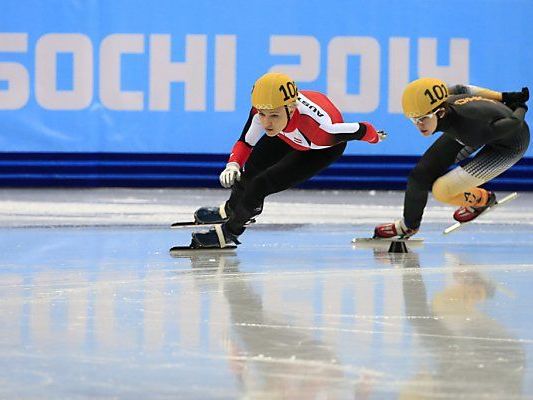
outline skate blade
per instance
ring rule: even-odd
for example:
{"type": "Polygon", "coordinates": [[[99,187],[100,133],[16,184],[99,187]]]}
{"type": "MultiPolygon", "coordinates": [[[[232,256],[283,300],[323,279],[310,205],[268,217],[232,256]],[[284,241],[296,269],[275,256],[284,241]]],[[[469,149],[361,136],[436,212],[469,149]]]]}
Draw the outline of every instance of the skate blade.
{"type": "Polygon", "coordinates": [[[354,238],[351,243],[357,247],[375,248],[376,247],[385,247],[389,246],[393,242],[403,242],[409,245],[414,247],[421,246],[425,243],[423,238],[411,238],[407,239],[393,238],[354,238]]]}
{"type": "Polygon", "coordinates": [[[190,227],[194,227],[203,226],[214,225],[212,224],[201,224],[194,221],[177,221],[179,222],[175,222],[170,225],[171,228],[190,227]]]}
{"type": "Polygon", "coordinates": [[[475,221],[483,217],[487,213],[501,205],[502,205],[518,197],[518,192],[513,192],[495,203],[495,204],[488,208],[480,214],[474,219],[470,221],[464,222],[457,222],[447,228],[443,232],[443,234],[448,234],[452,232],[465,225],[475,221]]]}
{"type": "Polygon", "coordinates": [[[215,247],[207,248],[208,247],[202,248],[195,248],[188,246],[175,246],[169,249],[169,252],[171,256],[179,257],[181,255],[189,254],[197,252],[198,253],[208,254],[209,253],[216,253],[233,252],[237,247],[236,245],[227,246],[222,248],[213,248],[215,247]]]}
{"type": "MultiPolygon", "coordinates": [[[[204,223],[200,223],[196,221],[178,221],[173,223],[169,226],[172,228],[191,227],[213,226],[222,224],[227,221],[224,221],[214,222],[204,223]]],[[[256,222],[256,220],[252,218],[252,219],[245,224],[245,226],[247,226],[256,222]]]]}

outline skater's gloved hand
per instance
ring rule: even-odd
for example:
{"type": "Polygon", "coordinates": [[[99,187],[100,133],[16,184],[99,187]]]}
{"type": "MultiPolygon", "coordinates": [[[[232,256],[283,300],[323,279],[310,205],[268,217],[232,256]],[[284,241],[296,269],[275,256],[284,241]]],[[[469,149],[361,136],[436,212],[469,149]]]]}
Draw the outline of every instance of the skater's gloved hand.
{"type": "Polygon", "coordinates": [[[519,108],[523,108],[527,113],[528,109],[528,106],[524,103],[507,103],[509,104],[505,104],[513,111],[514,111],[519,108]]]}
{"type": "Polygon", "coordinates": [[[384,131],[382,130],[380,130],[376,132],[379,138],[379,142],[380,142],[386,139],[388,134],[384,131]]]}
{"type": "Polygon", "coordinates": [[[512,108],[511,105],[519,104],[523,104],[527,102],[529,99],[529,91],[528,87],[523,87],[521,91],[519,92],[502,92],[502,102],[508,106],[512,108]]]}
{"type": "Polygon", "coordinates": [[[240,181],[241,173],[239,164],[235,162],[228,162],[223,172],[219,175],[219,180],[221,184],[224,188],[230,188],[236,181],[240,181]]]}
{"type": "Polygon", "coordinates": [[[361,122],[360,124],[364,126],[365,126],[366,130],[364,136],[359,140],[368,142],[374,144],[379,143],[386,136],[385,132],[381,131],[376,131],[375,127],[370,123],[368,122],[361,122]]]}

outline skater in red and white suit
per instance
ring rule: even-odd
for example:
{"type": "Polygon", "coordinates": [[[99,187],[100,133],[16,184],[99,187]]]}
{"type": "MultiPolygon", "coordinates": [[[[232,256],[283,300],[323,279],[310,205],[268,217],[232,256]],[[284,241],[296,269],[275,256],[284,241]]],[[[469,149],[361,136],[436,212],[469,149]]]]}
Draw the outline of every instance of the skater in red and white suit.
{"type": "Polygon", "coordinates": [[[223,187],[232,188],[231,197],[219,208],[203,207],[196,211],[195,218],[200,223],[223,223],[207,232],[193,233],[193,247],[223,247],[229,244],[238,243],[237,237],[244,232],[245,224],[253,217],[261,213],[264,200],[268,195],[288,189],[309,179],[327,167],[339,158],[345,150],[347,141],[356,140],[372,143],[378,143],[385,137],[385,133],[376,131],[373,125],[367,122],[343,122],[343,117],[335,105],[322,93],[311,91],[298,91],[294,81],[283,73],[267,73],[257,80],[252,91],[252,108],[239,140],[234,145],[225,169],[220,175],[220,182],[223,187]]]}

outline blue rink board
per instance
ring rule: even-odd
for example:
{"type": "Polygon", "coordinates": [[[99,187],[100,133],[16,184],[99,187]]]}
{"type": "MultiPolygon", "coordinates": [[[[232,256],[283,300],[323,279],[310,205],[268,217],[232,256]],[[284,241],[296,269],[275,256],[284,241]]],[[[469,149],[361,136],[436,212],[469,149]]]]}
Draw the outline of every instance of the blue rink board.
{"type": "MultiPolygon", "coordinates": [[[[455,0],[440,3],[415,1],[336,1],[329,3],[313,0],[303,3],[272,0],[267,7],[259,8],[241,0],[218,2],[171,0],[139,1],[3,0],[0,33],[0,118],[3,124],[0,139],[0,186],[27,186],[59,185],[82,186],[211,186],[244,125],[249,112],[251,86],[258,77],[268,71],[287,71],[302,89],[315,90],[328,94],[348,121],[369,121],[389,133],[387,140],[378,145],[356,142],[348,144],[344,163],[353,164],[344,172],[338,165],[310,184],[315,187],[396,188],[403,185],[404,167],[431,145],[432,139],[422,137],[401,112],[401,92],[408,82],[421,76],[437,76],[450,84],[469,83],[502,91],[515,91],[533,84],[530,68],[533,63],[532,35],[533,2],[526,0],[511,1],[455,0]],[[388,158],[388,173],[378,168],[365,168],[366,157],[388,158]],[[197,157],[205,162],[198,165],[179,163],[197,157]],[[498,23],[506,29],[493,29],[498,23]]],[[[532,149],[527,150],[524,170],[516,170],[497,184],[530,190],[532,149]]]]}

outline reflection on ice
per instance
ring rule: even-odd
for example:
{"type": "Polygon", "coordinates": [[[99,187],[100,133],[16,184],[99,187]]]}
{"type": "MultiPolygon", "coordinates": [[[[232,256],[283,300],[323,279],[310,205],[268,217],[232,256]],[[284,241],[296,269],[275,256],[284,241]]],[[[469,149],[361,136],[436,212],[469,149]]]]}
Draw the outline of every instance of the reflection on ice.
{"type": "MultiPolygon", "coordinates": [[[[230,317],[230,334],[228,338],[228,360],[230,369],[234,374],[246,398],[320,398],[334,393],[342,383],[343,372],[339,365],[332,347],[313,337],[312,332],[292,328],[283,317],[264,308],[261,297],[253,287],[248,276],[239,271],[239,260],[237,256],[191,256],[192,267],[195,273],[205,273],[211,270],[204,267],[206,259],[217,265],[211,272],[218,275],[220,287],[227,301],[230,317]]],[[[213,275],[205,275],[204,279],[208,279],[213,275]]]]}
{"type": "Polygon", "coordinates": [[[264,399],[377,399],[402,398],[524,399],[533,397],[533,313],[531,246],[533,235],[528,225],[475,225],[443,238],[440,222],[425,223],[424,246],[413,248],[406,254],[389,254],[386,248],[352,248],[350,238],[368,233],[372,224],[298,224],[258,224],[247,232],[246,242],[231,254],[195,254],[181,259],[168,256],[168,247],[189,241],[190,231],[154,226],[111,227],[3,228],[0,246],[0,356],[5,367],[0,370],[0,398],[36,398],[264,399]]]}
{"type": "MultiPolygon", "coordinates": [[[[482,311],[483,303],[494,297],[496,286],[477,269],[464,270],[457,264],[457,270],[452,271],[452,279],[446,286],[429,297],[420,268],[418,254],[390,254],[391,262],[410,269],[403,274],[403,285],[405,304],[405,313],[414,329],[414,334],[420,346],[414,374],[399,392],[407,398],[438,398],[445,394],[451,398],[488,398],[501,399],[521,398],[526,362],[524,344],[511,334],[503,324],[482,311]]],[[[449,255],[456,262],[456,257],[449,255]]]]}

